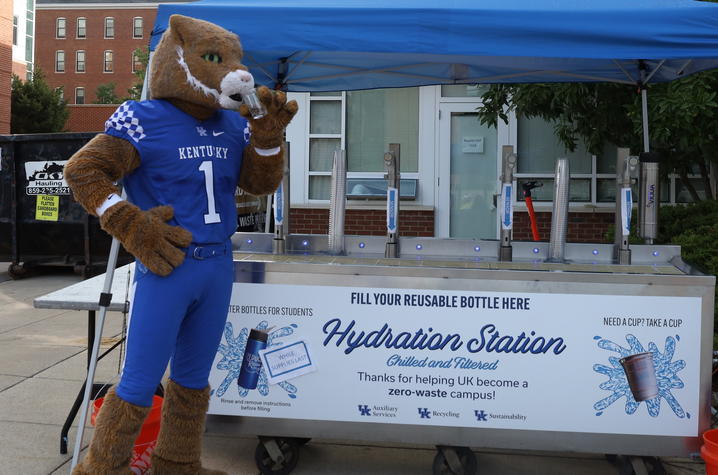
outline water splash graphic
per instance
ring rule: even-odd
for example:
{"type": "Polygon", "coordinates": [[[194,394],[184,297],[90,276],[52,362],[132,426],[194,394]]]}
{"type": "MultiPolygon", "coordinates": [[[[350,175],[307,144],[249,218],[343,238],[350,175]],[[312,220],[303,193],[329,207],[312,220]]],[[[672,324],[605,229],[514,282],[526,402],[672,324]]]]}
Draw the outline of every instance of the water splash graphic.
{"type": "MultiPolygon", "coordinates": [[[[235,338],[232,322],[227,322],[225,326],[224,337],[226,343],[220,344],[218,351],[222,356],[215,369],[227,371],[227,375],[215,392],[216,397],[222,397],[232,384],[238,389],[240,397],[246,397],[250,390],[240,387],[236,384],[240,371],[248,336],[250,329],[243,327],[235,338]]],[[[267,347],[284,345],[279,339],[293,334],[297,324],[290,325],[272,329],[269,333],[267,347]]],[[[269,392],[269,385],[265,370],[263,366],[260,372],[257,390],[262,396],[267,396],[269,392]]],[[[298,387],[284,380],[276,385],[285,391],[290,398],[296,398],[298,387]]],[[[267,321],[261,321],[255,328],[266,331],[269,325],[267,321]]]]}
{"type": "MultiPolygon", "coordinates": [[[[611,391],[610,395],[594,404],[597,416],[601,415],[605,409],[622,397],[626,396],[625,412],[630,415],[635,413],[640,405],[634,398],[629,386],[625,372],[619,360],[628,356],[647,351],[636,337],[627,333],[626,338],[630,348],[625,348],[609,340],[598,336],[594,337],[599,348],[618,353],[619,357],[613,356],[608,357],[611,366],[597,364],[593,365],[593,370],[610,378],[599,385],[600,389],[611,391]]],[[[690,414],[686,413],[671,392],[672,389],[682,389],[684,384],[677,374],[686,367],[685,359],[672,362],[678,337],[674,338],[670,336],[666,338],[664,353],[660,352],[654,342],[648,343],[648,351],[652,353],[655,372],[659,391],[657,396],[645,401],[648,413],[653,417],[657,417],[660,412],[661,398],[665,400],[674,413],[680,418],[690,418],[690,414]]]]}

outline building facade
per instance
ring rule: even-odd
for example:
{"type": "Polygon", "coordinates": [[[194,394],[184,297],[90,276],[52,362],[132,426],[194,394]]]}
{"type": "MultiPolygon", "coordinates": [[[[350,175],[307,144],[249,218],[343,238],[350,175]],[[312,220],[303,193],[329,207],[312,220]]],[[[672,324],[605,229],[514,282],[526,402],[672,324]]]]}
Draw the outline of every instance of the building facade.
{"type": "MultiPolygon", "coordinates": [[[[346,151],[348,173],[346,233],[351,234],[386,234],[385,187],[383,157],[390,143],[401,144],[402,195],[400,221],[402,235],[447,238],[498,239],[501,227],[497,203],[501,185],[501,147],[512,144],[519,158],[515,175],[514,197],[515,201],[514,238],[530,241],[530,225],[521,187],[524,182],[537,181],[544,185],[532,192],[541,238],[547,241],[551,217],[555,163],[557,157],[567,157],[570,163],[571,181],[568,239],[572,242],[604,242],[614,221],[616,148],[607,143],[601,155],[591,155],[580,143],[575,152],[569,152],[556,141],[552,125],[540,119],[527,119],[510,115],[508,124],[499,121],[497,128],[480,124],[476,110],[480,106],[485,86],[450,85],[328,93],[296,93],[288,95],[299,102],[299,112],[286,131],[291,150],[291,233],[326,233],[333,152],[338,149],[346,151]]],[[[676,176],[670,176],[661,184],[662,203],[683,203],[693,201],[676,176]]],[[[696,174],[693,182],[699,192],[703,194],[703,183],[696,174]]]]}
{"type": "Polygon", "coordinates": [[[10,134],[11,76],[16,75],[22,79],[27,79],[33,70],[34,18],[35,5],[34,0],[0,0],[0,134],[10,134]]]}
{"type": "Polygon", "coordinates": [[[126,1],[101,3],[81,1],[39,0],[37,4],[36,33],[37,42],[36,53],[36,65],[42,69],[50,86],[63,89],[63,97],[68,104],[91,104],[96,102],[98,86],[114,83],[114,94],[120,98],[128,97],[128,91],[137,81],[134,71],[144,68],[135,50],[148,48],[157,8],[156,3],[126,1]]]}

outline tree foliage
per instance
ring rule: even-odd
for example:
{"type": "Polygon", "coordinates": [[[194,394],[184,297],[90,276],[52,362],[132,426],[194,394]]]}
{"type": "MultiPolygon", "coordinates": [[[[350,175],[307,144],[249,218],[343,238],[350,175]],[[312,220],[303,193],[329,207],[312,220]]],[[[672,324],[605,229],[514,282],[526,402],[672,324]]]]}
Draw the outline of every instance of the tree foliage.
{"type": "MultiPolygon", "coordinates": [[[[620,147],[629,147],[634,154],[643,150],[641,96],[637,87],[619,84],[589,83],[559,83],[555,84],[497,84],[490,87],[478,112],[482,123],[496,126],[497,118],[508,121],[507,112],[513,111],[527,118],[537,117],[553,122],[556,136],[567,149],[573,151],[578,141],[583,140],[591,153],[599,154],[604,144],[610,143],[620,147]]],[[[693,75],[678,81],[650,85],[648,89],[648,108],[650,147],[663,155],[662,173],[676,172],[696,202],[700,199],[694,185],[688,178],[688,173],[699,173],[703,179],[707,198],[713,198],[708,181],[710,163],[718,164],[718,70],[693,75]]]]}
{"type": "Polygon", "coordinates": [[[42,72],[37,68],[31,79],[24,81],[14,74],[12,80],[11,107],[11,133],[15,134],[30,133],[49,133],[62,131],[69,114],[66,103],[62,98],[62,91],[58,89],[53,90],[46,82],[42,72]]]}
{"type": "Polygon", "coordinates": [[[137,77],[135,82],[127,91],[129,96],[126,99],[133,100],[140,100],[145,77],[148,63],[149,63],[149,48],[137,48],[132,55],[136,55],[143,66],[132,73],[137,77]]]}
{"type": "Polygon", "coordinates": [[[96,90],[96,99],[95,104],[118,104],[124,101],[116,95],[115,90],[116,84],[111,82],[99,85],[96,90]]]}

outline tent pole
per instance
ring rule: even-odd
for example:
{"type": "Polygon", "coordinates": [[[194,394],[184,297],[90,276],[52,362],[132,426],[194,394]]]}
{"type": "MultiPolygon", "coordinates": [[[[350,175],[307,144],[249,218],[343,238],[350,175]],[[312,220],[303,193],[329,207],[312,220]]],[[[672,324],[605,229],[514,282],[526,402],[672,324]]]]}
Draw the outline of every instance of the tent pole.
{"type": "Polygon", "coordinates": [[[647,91],[647,86],[644,81],[646,76],[645,69],[641,69],[641,86],[642,114],[643,138],[643,144],[644,152],[650,152],[649,138],[648,121],[648,114],[647,91]]]}

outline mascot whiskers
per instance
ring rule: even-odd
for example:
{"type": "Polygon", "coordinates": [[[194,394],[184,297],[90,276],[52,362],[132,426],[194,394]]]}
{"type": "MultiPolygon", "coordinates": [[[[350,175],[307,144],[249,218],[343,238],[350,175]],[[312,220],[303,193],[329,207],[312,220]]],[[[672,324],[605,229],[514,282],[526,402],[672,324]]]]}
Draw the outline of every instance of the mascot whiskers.
{"type": "Polygon", "coordinates": [[[204,421],[209,402],[208,376],[224,328],[233,280],[233,267],[230,238],[237,226],[234,192],[237,186],[254,195],[271,194],[278,186],[283,174],[283,131],[298,109],[295,101],[287,102],[285,94],[260,87],[257,92],[267,114],[254,120],[240,98],[254,89],[254,80],[242,63],[242,48],[238,36],[211,23],[174,14],[153,56],[149,85],[151,100],[123,103],[106,123],[105,129],[72,157],[64,171],[76,199],[90,213],[99,217],[101,228],[119,240],[137,259],[126,358],[119,383],[107,393],[88,452],[73,474],[129,474],[133,443],[148,413],[158,384],[170,363],[170,379],[166,387],[159,438],[152,457],[152,474],[218,474],[222,472],[202,468],[200,460],[204,421]],[[121,181],[129,199],[118,197],[117,181],[121,181]]]}

